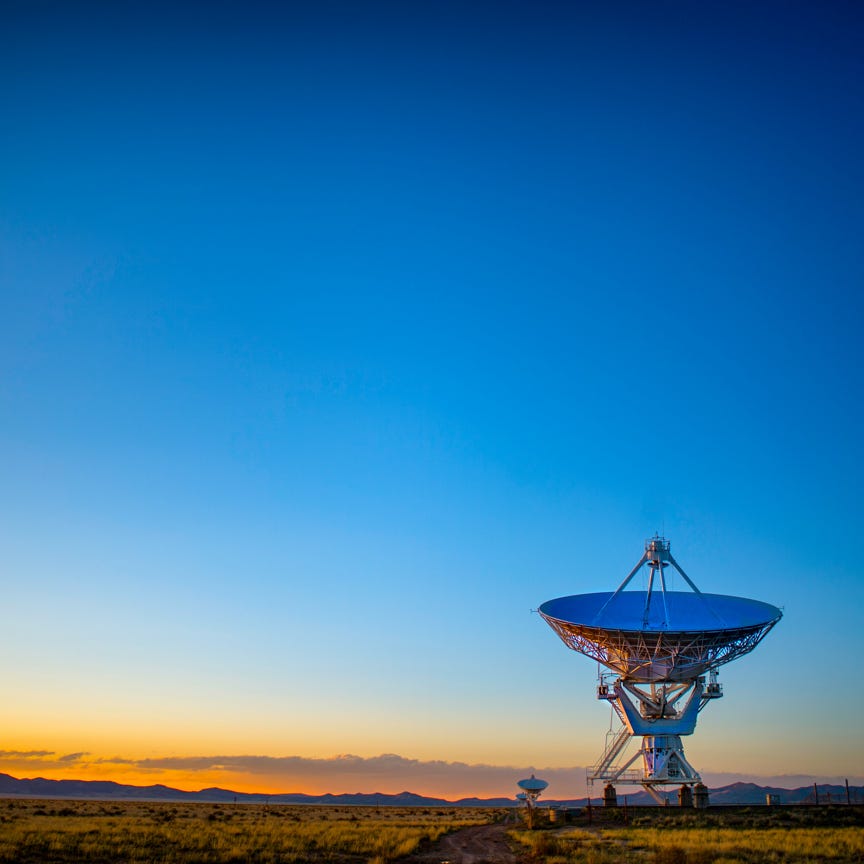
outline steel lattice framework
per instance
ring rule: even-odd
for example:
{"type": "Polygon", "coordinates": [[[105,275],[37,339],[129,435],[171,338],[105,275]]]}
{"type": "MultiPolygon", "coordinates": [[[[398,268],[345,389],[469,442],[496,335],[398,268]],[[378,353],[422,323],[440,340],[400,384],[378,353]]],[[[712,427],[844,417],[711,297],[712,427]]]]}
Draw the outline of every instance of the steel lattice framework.
{"type": "Polygon", "coordinates": [[[700,632],[672,631],[657,632],[613,630],[558,620],[540,611],[540,613],[568,647],[597,661],[626,679],[638,681],[685,681],[738,658],[752,651],[774,626],[778,619],[757,625],[735,629],[700,632]]]}

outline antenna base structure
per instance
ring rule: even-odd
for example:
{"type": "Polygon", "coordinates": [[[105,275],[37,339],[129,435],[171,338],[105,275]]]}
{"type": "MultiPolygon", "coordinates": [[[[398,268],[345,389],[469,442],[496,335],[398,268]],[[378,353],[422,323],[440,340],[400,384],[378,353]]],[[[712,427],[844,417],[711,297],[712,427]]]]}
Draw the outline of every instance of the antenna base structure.
{"type": "Polygon", "coordinates": [[[643,555],[615,592],[564,597],[542,603],[538,611],[569,648],[595,659],[609,671],[601,674],[596,697],[609,702],[622,725],[617,731],[608,733],[605,751],[587,773],[589,790],[595,782],[640,784],[660,804],[667,803],[657,789],[665,785],[693,786],[702,782],[700,776],[685,757],[681,738],[694,733],[699,711],[710,701],[723,695],[717,679],[717,667],[752,651],[783,615],[778,608],[755,600],[702,593],[671,556],[669,540],[656,536],[646,541],[643,555]],[[671,567],[680,574],[693,593],[668,591],[664,569],[671,567]],[[635,575],[646,564],[650,570],[646,591],[624,591],[635,575]],[[622,762],[623,756],[632,738],[642,738],[639,750],[622,762]],[[641,767],[633,767],[641,757],[641,767]]]}
{"type": "Polygon", "coordinates": [[[710,700],[723,696],[716,671],[711,670],[707,686],[703,675],[694,680],[664,685],[652,685],[650,689],[616,678],[610,687],[607,676],[601,676],[597,697],[609,702],[622,724],[617,734],[613,734],[601,758],[587,773],[589,787],[597,780],[607,784],[635,782],[643,786],[660,804],[664,802],[653,787],[671,784],[694,785],[701,782],[701,777],[686,758],[681,738],[694,732],[698,713],[710,700]],[[634,737],[642,737],[641,746],[626,762],[615,764],[634,737]],[[641,758],[641,771],[631,768],[641,758]]]}

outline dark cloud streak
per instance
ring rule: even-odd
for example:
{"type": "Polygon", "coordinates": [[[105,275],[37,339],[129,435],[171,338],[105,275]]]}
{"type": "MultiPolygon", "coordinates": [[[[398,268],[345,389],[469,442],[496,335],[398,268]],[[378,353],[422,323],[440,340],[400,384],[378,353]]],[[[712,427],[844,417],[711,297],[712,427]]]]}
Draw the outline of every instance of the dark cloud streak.
{"type": "MultiPolygon", "coordinates": [[[[423,761],[394,754],[383,754],[372,757],[344,754],[326,758],[256,755],[172,756],[137,759],[120,756],[86,759],[90,754],[84,751],[57,756],[54,751],[40,750],[21,751],[0,749],[0,766],[68,770],[75,765],[84,771],[91,766],[116,766],[156,775],[164,773],[225,773],[225,784],[232,784],[231,775],[245,778],[242,785],[248,785],[250,778],[260,777],[262,784],[271,785],[276,777],[286,792],[299,790],[310,785],[327,788],[330,792],[418,791],[450,797],[446,789],[475,790],[478,796],[508,795],[515,790],[515,781],[533,771],[549,782],[551,797],[580,797],[585,794],[585,768],[581,766],[552,768],[546,767],[476,764],[438,760],[423,761]]],[[[741,780],[788,788],[819,782],[842,782],[843,778],[801,775],[789,776],[758,776],[705,772],[704,779],[713,788],[741,780]]],[[[860,778],[849,777],[850,782],[862,782],[860,778]]]]}
{"type": "Polygon", "coordinates": [[[82,761],[83,757],[89,755],[89,753],[85,751],[71,753],[58,757],[57,761],[63,763],[73,763],[82,761]]]}
{"type": "Polygon", "coordinates": [[[55,755],[54,751],[40,750],[21,751],[15,750],[0,750],[0,760],[15,759],[31,759],[38,760],[46,757],[55,755]]]}

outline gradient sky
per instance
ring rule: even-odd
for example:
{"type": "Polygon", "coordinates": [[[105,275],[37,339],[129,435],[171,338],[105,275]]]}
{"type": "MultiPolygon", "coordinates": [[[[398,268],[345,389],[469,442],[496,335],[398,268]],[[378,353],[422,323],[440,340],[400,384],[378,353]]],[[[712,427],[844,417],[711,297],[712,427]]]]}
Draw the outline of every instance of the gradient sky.
{"type": "Polygon", "coordinates": [[[664,531],[679,562],[703,590],[756,597],[783,607],[786,616],[754,654],[721,670],[726,697],[706,708],[686,753],[706,776],[864,777],[861,688],[864,305],[864,14],[859,3],[359,4],[8,4],[0,18],[0,687],[0,770],[20,776],[78,777],[271,791],[417,791],[448,795],[511,794],[516,772],[533,766],[561,779],[549,795],[584,794],[584,769],[601,753],[610,710],[593,698],[596,664],[567,650],[532,609],[553,596],[614,588],[640,556],[645,537],[664,531]]]}

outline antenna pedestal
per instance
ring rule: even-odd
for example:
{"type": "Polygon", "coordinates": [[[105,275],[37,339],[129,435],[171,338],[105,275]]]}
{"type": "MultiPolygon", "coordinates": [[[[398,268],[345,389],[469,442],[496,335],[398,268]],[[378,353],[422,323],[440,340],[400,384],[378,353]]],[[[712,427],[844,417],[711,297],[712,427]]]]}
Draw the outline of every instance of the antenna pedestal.
{"type": "Polygon", "coordinates": [[[598,690],[598,698],[609,701],[624,726],[610,741],[603,755],[588,774],[590,786],[596,779],[605,783],[623,782],[640,784],[661,804],[662,799],[653,787],[670,784],[693,785],[701,783],[701,777],[685,757],[681,738],[694,732],[698,713],[707,701],[721,696],[722,692],[713,669],[707,689],[703,676],[687,681],[646,686],[617,679],[612,686],[602,680],[598,690]],[[632,737],[642,737],[641,747],[626,761],[618,765],[612,764],[624,752],[632,737]],[[642,772],[630,767],[641,757],[642,772]]]}
{"type": "Polygon", "coordinates": [[[659,736],[643,736],[641,751],[643,763],[643,777],[640,783],[647,788],[652,785],[677,784],[695,784],[701,782],[701,778],[685,758],[680,735],[663,735],[659,736]]]}

